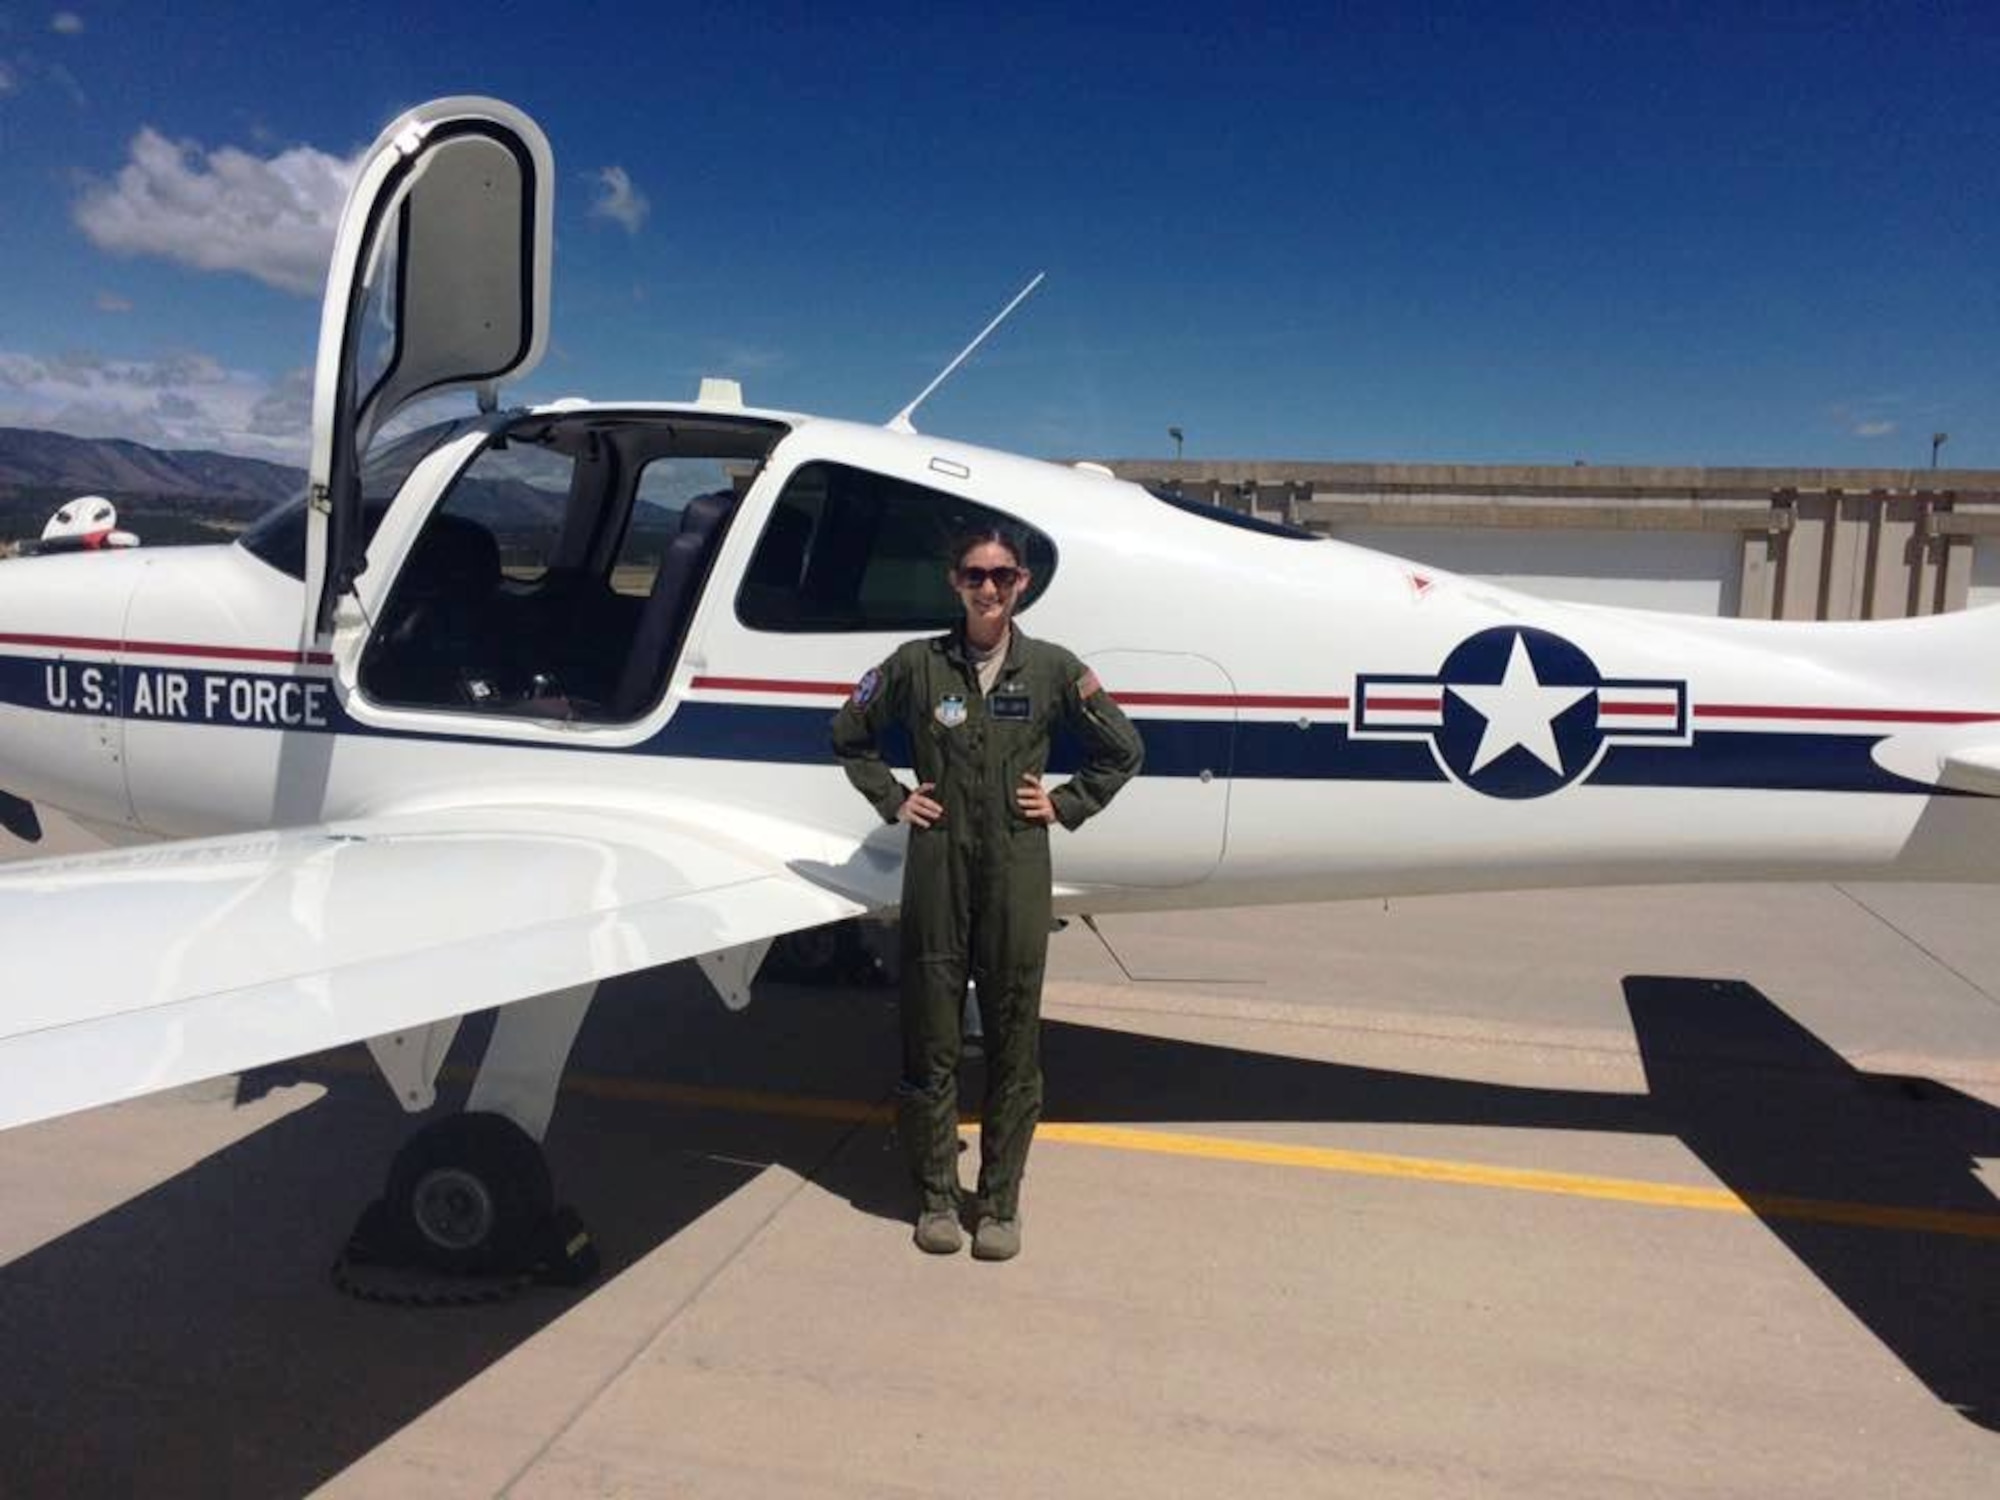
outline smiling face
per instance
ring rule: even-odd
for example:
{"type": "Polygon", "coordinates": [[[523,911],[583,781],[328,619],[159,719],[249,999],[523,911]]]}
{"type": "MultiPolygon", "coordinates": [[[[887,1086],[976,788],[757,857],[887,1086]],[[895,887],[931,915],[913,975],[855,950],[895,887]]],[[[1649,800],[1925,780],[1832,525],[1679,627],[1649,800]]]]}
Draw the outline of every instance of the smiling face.
{"type": "Polygon", "coordinates": [[[966,549],[951,572],[950,579],[965,609],[968,637],[982,644],[993,642],[1004,631],[1017,603],[1029,584],[1029,574],[1009,545],[988,539],[966,549]]]}

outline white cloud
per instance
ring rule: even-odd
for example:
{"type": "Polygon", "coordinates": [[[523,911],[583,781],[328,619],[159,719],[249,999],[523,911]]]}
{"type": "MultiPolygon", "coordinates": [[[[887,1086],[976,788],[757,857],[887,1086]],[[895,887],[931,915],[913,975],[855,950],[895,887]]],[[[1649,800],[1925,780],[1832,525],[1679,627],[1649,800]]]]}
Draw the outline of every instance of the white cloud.
{"type": "Polygon", "coordinates": [[[18,87],[18,77],[4,61],[0,61],[0,98],[15,91],[18,87]]]}
{"type": "Polygon", "coordinates": [[[107,290],[101,290],[96,294],[95,305],[98,310],[109,313],[120,314],[132,311],[134,305],[129,299],[107,290]]]}
{"type": "Polygon", "coordinates": [[[293,463],[304,462],[310,431],[310,371],[298,369],[276,380],[255,372],[229,368],[206,354],[190,353],[152,361],[111,359],[86,353],[50,357],[0,350],[0,424],[56,430],[80,436],[125,438],[160,447],[214,449],[293,463]]]}
{"type": "Polygon", "coordinates": [[[623,167],[613,165],[599,169],[594,175],[600,193],[589,210],[592,217],[608,219],[620,225],[630,234],[636,235],[650,212],[650,201],[633,186],[630,176],[623,167]]]}
{"type": "Polygon", "coordinates": [[[98,247],[124,255],[154,255],[204,270],[242,272],[279,289],[310,296],[321,291],[341,210],[361,156],[342,159],[303,145],[264,159],[230,146],[206,153],[197,143],[172,141],[148,126],[132,141],[130,160],[113,182],[88,184],[73,213],[77,224],[98,247]]]}
{"type": "Polygon", "coordinates": [[[59,11],[52,16],[49,23],[50,30],[61,35],[79,35],[85,30],[84,20],[74,11],[59,11]]]}
{"type": "Polygon", "coordinates": [[[1853,426],[1854,435],[1866,438],[1871,438],[1889,435],[1896,431],[1897,425],[1895,421],[1878,419],[1861,421],[1853,426]]]}
{"type": "Polygon", "coordinates": [[[304,461],[311,430],[311,407],[313,370],[303,366],[289,371],[277,381],[268,385],[252,406],[248,415],[247,432],[252,438],[272,442],[304,461]]]}

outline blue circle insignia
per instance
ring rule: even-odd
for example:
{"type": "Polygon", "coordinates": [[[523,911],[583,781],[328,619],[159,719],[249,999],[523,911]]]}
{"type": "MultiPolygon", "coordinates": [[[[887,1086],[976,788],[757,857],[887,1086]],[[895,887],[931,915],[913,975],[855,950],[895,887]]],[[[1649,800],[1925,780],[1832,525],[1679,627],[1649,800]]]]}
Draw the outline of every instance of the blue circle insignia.
{"type": "Polygon", "coordinates": [[[1603,680],[1594,663],[1576,645],[1548,632],[1521,625],[1492,628],[1468,638],[1450,653],[1440,671],[1442,722],[1434,739],[1441,759],[1453,777],[1480,794],[1515,800],[1543,796],[1569,785],[1594,765],[1604,741],[1598,722],[1598,688],[1603,680]]]}

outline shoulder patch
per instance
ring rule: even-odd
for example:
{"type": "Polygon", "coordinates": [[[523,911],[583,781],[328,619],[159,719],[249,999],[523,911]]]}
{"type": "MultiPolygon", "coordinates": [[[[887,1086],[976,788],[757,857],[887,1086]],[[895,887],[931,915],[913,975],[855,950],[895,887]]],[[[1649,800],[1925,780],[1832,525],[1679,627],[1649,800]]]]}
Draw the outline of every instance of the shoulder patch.
{"type": "Polygon", "coordinates": [[[865,708],[878,692],[881,686],[882,676],[880,668],[870,668],[859,680],[852,691],[850,702],[855,708],[865,708]]]}
{"type": "Polygon", "coordinates": [[[1077,682],[1077,691],[1080,698],[1087,699],[1099,692],[1102,684],[1094,670],[1087,668],[1077,682]]]}

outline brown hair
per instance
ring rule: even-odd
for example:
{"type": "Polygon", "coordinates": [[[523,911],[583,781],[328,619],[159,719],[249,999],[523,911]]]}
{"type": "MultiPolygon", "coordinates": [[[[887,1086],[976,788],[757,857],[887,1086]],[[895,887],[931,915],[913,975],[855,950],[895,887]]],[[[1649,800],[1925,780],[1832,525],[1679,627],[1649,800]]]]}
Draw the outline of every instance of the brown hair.
{"type": "Polygon", "coordinates": [[[1009,529],[992,523],[963,530],[954,537],[950,550],[951,566],[954,572],[960,568],[966,555],[977,547],[988,544],[998,544],[1011,554],[1015,567],[1025,567],[1025,548],[1020,539],[1009,529]]]}

